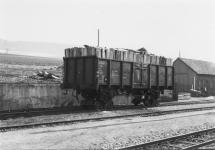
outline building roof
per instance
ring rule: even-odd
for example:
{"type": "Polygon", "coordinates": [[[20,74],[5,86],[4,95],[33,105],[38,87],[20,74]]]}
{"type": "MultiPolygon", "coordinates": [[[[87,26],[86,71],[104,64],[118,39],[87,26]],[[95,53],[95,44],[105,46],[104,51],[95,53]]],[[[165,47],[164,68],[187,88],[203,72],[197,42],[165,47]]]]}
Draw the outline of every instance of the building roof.
{"type": "Polygon", "coordinates": [[[215,64],[211,62],[206,61],[198,60],[183,58],[177,58],[180,59],[182,61],[192,69],[198,74],[204,74],[211,75],[215,75],[215,64]]]}

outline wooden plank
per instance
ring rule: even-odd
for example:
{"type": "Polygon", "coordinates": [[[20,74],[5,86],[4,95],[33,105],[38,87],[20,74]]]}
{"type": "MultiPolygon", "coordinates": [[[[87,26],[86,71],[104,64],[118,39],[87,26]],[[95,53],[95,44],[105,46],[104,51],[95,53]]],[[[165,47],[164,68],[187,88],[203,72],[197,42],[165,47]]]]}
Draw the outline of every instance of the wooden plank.
{"type": "Polygon", "coordinates": [[[101,48],[102,56],[102,58],[106,58],[106,52],[105,48],[101,48]]]}
{"type": "Polygon", "coordinates": [[[99,58],[101,58],[101,49],[100,48],[96,48],[96,56],[99,58]]]}
{"type": "Polygon", "coordinates": [[[76,49],[74,47],[72,51],[72,56],[74,57],[78,56],[76,54],[76,49]]]}
{"type": "Polygon", "coordinates": [[[105,47],[106,51],[106,58],[109,59],[110,59],[110,49],[106,48],[105,47]]]}
{"type": "Polygon", "coordinates": [[[69,51],[69,57],[77,57],[73,55],[74,48],[70,48],[69,51]]]}
{"type": "Polygon", "coordinates": [[[110,48],[110,59],[114,59],[114,53],[116,51],[112,48],[110,48]]]}
{"type": "Polygon", "coordinates": [[[82,48],[82,56],[87,56],[87,49],[86,48],[82,48]]]}
{"type": "Polygon", "coordinates": [[[69,48],[65,49],[65,56],[66,58],[69,57],[69,48]]]}
{"type": "Polygon", "coordinates": [[[150,63],[150,55],[146,54],[148,55],[143,55],[143,59],[144,57],[143,62],[143,63],[148,64],[150,63]]]}
{"type": "Polygon", "coordinates": [[[76,47],[75,46],[76,56],[77,57],[81,56],[80,48],[76,47]]]}
{"type": "Polygon", "coordinates": [[[121,58],[119,59],[123,61],[124,59],[123,53],[124,55],[123,51],[120,51],[121,58]]]}
{"type": "Polygon", "coordinates": [[[118,49],[117,52],[117,60],[121,60],[121,53],[118,49]]]}
{"type": "Polygon", "coordinates": [[[171,58],[167,58],[167,64],[165,65],[169,66],[172,66],[172,59],[171,58]]]}
{"type": "Polygon", "coordinates": [[[158,56],[156,56],[156,64],[160,65],[159,64],[160,57],[158,56]]]}
{"type": "Polygon", "coordinates": [[[126,61],[127,61],[127,51],[123,51],[123,60],[126,61]]]}
{"type": "Polygon", "coordinates": [[[136,59],[137,55],[134,51],[133,53],[133,61],[136,62],[136,59]]]}
{"type": "Polygon", "coordinates": [[[144,61],[144,55],[142,54],[140,54],[140,62],[143,63],[144,61]]]}

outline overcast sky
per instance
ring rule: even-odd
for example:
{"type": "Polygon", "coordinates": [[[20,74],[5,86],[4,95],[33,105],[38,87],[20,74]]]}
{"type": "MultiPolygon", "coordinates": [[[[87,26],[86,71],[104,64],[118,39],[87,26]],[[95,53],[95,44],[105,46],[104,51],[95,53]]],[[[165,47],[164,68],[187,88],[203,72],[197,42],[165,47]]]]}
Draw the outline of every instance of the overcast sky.
{"type": "Polygon", "coordinates": [[[181,51],[181,56],[185,58],[204,60],[215,62],[215,0],[85,0],[10,0],[0,0],[0,38],[15,41],[33,41],[48,42],[67,43],[77,45],[82,45],[86,44],[94,46],[97,46],[97,29],[100,29],[100,46],[109,47],[138,49],[144,47],[151,53],[168,57],[175,59],[179,56],[179,51],[181,51]]]}

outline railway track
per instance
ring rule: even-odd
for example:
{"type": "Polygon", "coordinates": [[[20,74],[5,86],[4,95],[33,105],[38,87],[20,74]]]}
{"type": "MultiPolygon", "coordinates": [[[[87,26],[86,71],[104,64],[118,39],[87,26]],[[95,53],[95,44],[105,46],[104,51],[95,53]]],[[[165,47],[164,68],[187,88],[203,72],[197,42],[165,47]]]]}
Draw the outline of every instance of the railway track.
{"type": "MultiPolygon", "coordinates": [[[[73,108],[60,108],[44,109],[23,111],[5,112],[1,112],[0,115],[0,120],[5,120],[11,118],[28,117],[45,115],[53,115],[60,114],[77,113],[82,113],[86,112],[87,113],[92,112],[96,112],[96,110],[94,109],[89,109],[87,110],[80,107],[75,107],[73,108]]],[[[206,101],[204,102],[191,102],[189,103],[181,102],[177,104],[173,103],[163,103],[158,106],[162,106],[160,107],[168,106],[185,105],[201,104],[214,103],[213,101],[206,101]]],[[[115,110],[138,109],[143,108],[140,106],[117,106],[113,109],[115,110]]]]}
{"type": "Polygon", "coordinates": [[[202,147],[207,146],[213,143],[215,143],[215,128],[210,128],[212,129],[208,129],[200,131],[190,133],[172,137],[150,142],[132,146],[121,148],[118,149],[121,150],[158,150],[162,149],[171,150],[171,149],[178,150],[187,150],[198,149],[202,147]]]}
{"type": "Polygon", "coordinates": [[[134,114],[128,115],[114,116],[106,117],[92,118],[86,119],[72,120],[60,121],[48,122],[42,123],[26,124],[20,125],[6,126],[0,127],[0,131],[3,132],[14,130],[30,128],[41,127],[46,127],[60,125],[72,124],[85,122],[94,121],[99,121],[111,119],[124,118],[128,117],[132,117],[139,116],[144,117],[159,116],[164,115],[177,113],[181,113],[197,111],[210,110],[215,109],[215,106],[213,107],[196,108],[188,109],[173,110],[167,111],[150,112],[144,113],[134,114]]]}

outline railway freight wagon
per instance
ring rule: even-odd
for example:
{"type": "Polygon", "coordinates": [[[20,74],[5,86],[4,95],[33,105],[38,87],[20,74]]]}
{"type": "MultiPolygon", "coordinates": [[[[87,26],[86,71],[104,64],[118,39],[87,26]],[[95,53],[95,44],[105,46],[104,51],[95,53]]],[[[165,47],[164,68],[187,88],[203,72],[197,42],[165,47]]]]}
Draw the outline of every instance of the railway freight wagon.
{"type": "Polygon", "coordinates": [[[163,63],[163,61],[159,58],[145,54],[142,52],[138,52],[128,50],[93,48],[85,47],[87,48],[79,48],[67,49],[65,50],[64,65],[64,77],[62,87],[64,89],[72,89],[75,91],[74,95],[78,100],[78,93],[85,99],[80,101],[81,105],[85,107],[93,106],[98,109],[105,107],[112,107],[113,105],[112,99],[115,95],[119,95],[123,94],[127,95],[131,95],[135,98],[131,102],[136,105],[143,103],[148,107],[153,106],[157,106],[160,93],[167,89],[173,90],[174,86],[174,69],[171,64],[167,65],[167,62],[163,63]],[[155,58],[155,62],[153,62],[153,58],[155,58]],[[158,60],[156,64],[156,59],[158,60]]]}

